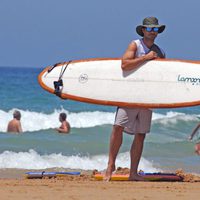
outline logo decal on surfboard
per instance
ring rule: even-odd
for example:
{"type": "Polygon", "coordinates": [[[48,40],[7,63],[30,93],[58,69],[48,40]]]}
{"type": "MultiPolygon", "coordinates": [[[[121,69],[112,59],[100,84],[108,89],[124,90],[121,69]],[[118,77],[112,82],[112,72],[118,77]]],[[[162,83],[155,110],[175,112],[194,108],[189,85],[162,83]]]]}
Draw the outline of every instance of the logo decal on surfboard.
{"type": "Polygon", "coordinates": [[[200,78],[190,77],[186,77],[179,75],[178,76],[178,82],[192,83],[190,84],[195,85],[200,85],[200,78]]]}
{"type": "Polygon", "coordinates": [[[88,80],[88,75],[86,74],[81,74],[79,77],[79,82],[82,83],[86,83],[88,80]]]}

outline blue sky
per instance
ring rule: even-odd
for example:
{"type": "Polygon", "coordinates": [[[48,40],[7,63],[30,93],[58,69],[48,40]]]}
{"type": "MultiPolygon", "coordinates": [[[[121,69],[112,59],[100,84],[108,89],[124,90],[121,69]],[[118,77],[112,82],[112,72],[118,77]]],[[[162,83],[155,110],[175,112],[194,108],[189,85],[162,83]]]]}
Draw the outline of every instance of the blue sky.
{"type": "Polygon", "coordinates": [[[120,57],[124,52],[127,46],[130,41],[139,37],[134,30],[136,26],[142,23],[143,18],[147,16],[154,16],[158,17],[161,24],[166,24],[166,30],[157,38],[156,43],[160,45],[167,53],[167,57],[172,58],[192,60],[199,60],[200,12],[199,13],[200,1],[194,0],[178,0],[174,1],[148,0],[141,0],[139,1],[129,0],[51,0],[0,0],[0,43],[1,47],[0,58],[0,66],[44,67],[58,62],[79,59],[102,57],[120,57]]]}

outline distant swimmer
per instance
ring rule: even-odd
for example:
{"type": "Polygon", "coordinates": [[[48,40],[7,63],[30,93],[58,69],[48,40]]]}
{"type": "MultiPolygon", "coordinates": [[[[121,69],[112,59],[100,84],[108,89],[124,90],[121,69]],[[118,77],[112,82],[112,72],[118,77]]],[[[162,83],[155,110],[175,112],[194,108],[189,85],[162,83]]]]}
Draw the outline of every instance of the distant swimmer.
{"type": "Polygon", "coordinates": [[[17,110],[15,110],[13,114],[13,118],[8,124],[7,128],[7,132],[20,133],[22,132],[21,122],[20,121],[21,117],[21,113],[17,110]]]}
{"type": "MultiPolygon", "coordinates": [[[[199,132],[198,131],[200,127],[200,123],[198,123],[192,132],[189,137],[189,140],[192,140],[195,134],[199,132]]],[[[198,141],[195,145],[195,153],[198,155],[200,155],[200,141],[198,141]]]]}
{"type": "Polygon", "coordinates": [[[58,128],[55,129],[60,133],[69,133],[70,131],[70,125],[68,121],[67,120],[66,121],[67,117],[66,113],[60,113],[59,118],[60,123],[61,121],[61,126],[58,128]]]}

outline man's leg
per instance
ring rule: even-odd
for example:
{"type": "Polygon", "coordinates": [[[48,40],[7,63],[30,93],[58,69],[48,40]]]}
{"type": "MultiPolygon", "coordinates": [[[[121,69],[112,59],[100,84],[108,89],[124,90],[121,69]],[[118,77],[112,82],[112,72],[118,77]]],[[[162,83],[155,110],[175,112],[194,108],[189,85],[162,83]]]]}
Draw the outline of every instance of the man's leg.
{"type": "Polygon", "coordinates": [[[144,178],[138,175],[137,171],[138,169],[138,165],[142,154],[144,141],[145,137],[145,134],[136,134],[133,142],[131,147],[130,154],[131,162],[130,173],[129,180],[144,181],[144,178]]]}
{"type": "Polygon", "coordinates": [[[109,181],[111,177],[113,171],[115,171],[115,164],[116,158],[123,140],[123,130],[124,128],[120,126],[114,125],[112,131],[110,139],[110,143],[109,156],[108,164],[106,172],[104,179],[104,180],[109,181]]]}

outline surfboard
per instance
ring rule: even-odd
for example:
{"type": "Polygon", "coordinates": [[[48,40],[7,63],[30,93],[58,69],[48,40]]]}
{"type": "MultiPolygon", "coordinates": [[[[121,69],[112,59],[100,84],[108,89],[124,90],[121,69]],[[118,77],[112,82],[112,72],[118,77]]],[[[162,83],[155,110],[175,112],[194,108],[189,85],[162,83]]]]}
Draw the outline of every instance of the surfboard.
{"type": "Polygon", "coordinates": [[[194,61],[167,59],[157,59],[146,62],[140,66],[136,70],[126,71],[121,70],[121,58],[101,58],[99,59],[91,59],[72,61],[60,63],[47,67],[39,74],[38,79],[39,83],[43,89],[64,99],[69,99],[84,102],[105,105],[117,106],[134,107],[159,108],[170,108],[192,106],[200,105],[200,61],[194,61]]]}
{"type": "Polygon", "coordinates": [[[30,179],[39,178],[43,178],[47,177],[50,178],[63,176],[70,175],[79,175],[82,173],[78,172],[74,171],[76,172],[48,172],[42,171],[40,172],[27,172],[25,173],[26,177],[26,178],[30,179]]]}
{"type": "MultiPolygon", "coordinates": [[[[183,179],[183,178],[173,173],[141,173],[140,175],[147,181],[182,181],[183,179]]],[[[123,175],[125,174],[113,174],[111,177],[111,181],[128,181],[129,175],[127,174],[123,175]]],[[[101,181],[99,180],[103,180],[104,175],[100,173],[99,174],[95,174],[94,177],[95,179],[101,181]]]]}

